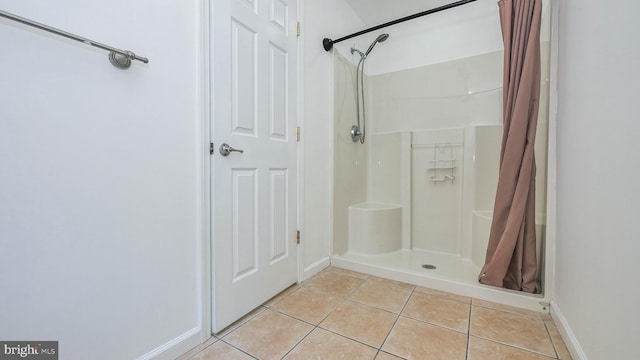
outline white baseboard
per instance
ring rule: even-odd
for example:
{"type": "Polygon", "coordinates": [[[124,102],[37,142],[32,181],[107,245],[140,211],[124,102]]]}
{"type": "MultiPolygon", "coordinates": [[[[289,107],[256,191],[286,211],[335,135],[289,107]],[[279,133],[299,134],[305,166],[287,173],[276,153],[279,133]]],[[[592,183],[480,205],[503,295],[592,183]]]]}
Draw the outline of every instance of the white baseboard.
{"type": "Polygon", "coordinates": [[[195,347],[201,343],[201,327],[196,327],[182,334],[170,341],[137,358],[137,360],[165,360],[175,359],[186,352],[195,347]]]}
{"type": "Polygon", "coordinates": [[[322,270],[330,266],[330,257],[325,257],[315,262],[304,269],[303,280],[303,281],[308,279],[322,270]]]}
{"type": "Polygon", "coordinates": [[[566,319],[558,307],[557,303],[551,301],[550,313],[571,355],[574,360],[588,360],[588,359],[581,346],[579,342],[568,323],[566,319]]]}

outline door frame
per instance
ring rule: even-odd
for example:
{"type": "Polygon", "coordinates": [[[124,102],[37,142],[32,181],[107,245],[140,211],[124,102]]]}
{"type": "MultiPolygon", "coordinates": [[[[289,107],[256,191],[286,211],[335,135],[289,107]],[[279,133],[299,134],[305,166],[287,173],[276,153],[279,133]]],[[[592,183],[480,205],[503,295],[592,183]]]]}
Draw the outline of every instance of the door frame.
{"type": "MultiPolygon", "coordinates": [[[[198,194],[197,202],[199,206],[198,229],[200,233],[198,270],[199,296],[200,342],[204,342],[212,336],[212,315],[213,265],[212,261],[213,237],[213,229],[211,221],[211,206],[215,203],[211,189],[213,175],[211,164],[211,156],[209,147],[214,119],[211,102],[213,78],[210,66],[215,59],[216,51],[210,44],[213,34],[213,12],[212,0],[199,0],[196,6],[198,13],[196,24],[198,30],[197,43],[198,64],[196,72],[198,87],[197,102],[199,113],[196,159],[199,165],[198,194]]],[[[304,204],[304,166],[303,162],[304,146],[300,140],[297,144],[297,218],[298,228],[303,234],[303,220],[302,211],[304,204]]],[[[297,126],[303,129],[304,118],[303,99],[303,76],[304,72],[303,67],[303,38],[301,34],[298,38],[296,61],[298,75],[297,86],[297,126]]],[[[304,273],[303,248],[302,241],[296,248],[297,264],[297,281],[302,282],[304,273]]],[[[297,4],[297,18],[301,21],[303,1],[295,0],[297,4]]]]}
{"type": "Polygon", "coordinates": [[[211,208],[212,202],[211,195],[211,179],[212,171],[209,151],[211,120],[212,113],[210,99],[211,92],[210,87],[210,60],[214,57],[211,53],[214,49],[209,45],[212,28],[210,18],[212,14],[211,0],[199,0],[197,5],[198,13],[196,26],[198,30],[197,45],[198,64],[196,73],[198,86],[198,97],[197,101],[200,119],[198,130],[197,151],[196,158],[199,164],[201,177],[199,181],[198,201],[201,215],[199,219],[200,242],[198,247],[199,255],[198,272],[199,294],[200,344],[212,337],[212,281],[211,277],[212,269],[212,259],[211,255],[212,243],[211,208]]]}

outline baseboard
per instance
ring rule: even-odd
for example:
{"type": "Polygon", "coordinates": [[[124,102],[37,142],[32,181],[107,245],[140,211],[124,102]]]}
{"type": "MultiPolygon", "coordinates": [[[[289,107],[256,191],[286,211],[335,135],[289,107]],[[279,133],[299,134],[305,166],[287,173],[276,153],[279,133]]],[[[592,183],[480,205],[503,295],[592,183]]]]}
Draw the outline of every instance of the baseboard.
{"type": "Polygon", "coordinates": [[[588,360],[588,359],[581,346],[578,340],[558,306],[554,301],[551,301],[550,313],[561,335],[571,355],[574,360],[588,360]]]}
{"type": "Polygon", "coordinates": [[[325,257],[315,262],[304,269],[303,280],[307,280],[308,279],[322,270],[330,266],[330,257],[325,257]]]}
{"type": "Polygon", "coordinates": [[[165,360],[175,359],[186,352],[195,347],[201,343],[201,327],[196,327],[184,333],[172,340],[137,358],[137,360],[165,360]]]}

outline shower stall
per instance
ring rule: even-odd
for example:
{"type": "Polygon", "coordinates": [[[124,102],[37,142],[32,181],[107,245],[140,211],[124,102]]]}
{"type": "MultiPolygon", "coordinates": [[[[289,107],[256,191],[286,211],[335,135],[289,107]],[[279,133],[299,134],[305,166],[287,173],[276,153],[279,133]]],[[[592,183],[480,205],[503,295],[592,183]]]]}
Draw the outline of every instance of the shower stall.
{"type": "MultiPolygon", "coordinates": [[[[334,159],[332,264],[339,267],[510,305],[543,311],[549,310],[542,294],[527,294],[481,285],[477,280],[485,258],[497,182],[502,126],[502,51],[495,51],[407,68],[389,70],[388,64],[379,65],[393,57],[384,54],[396,38],[392,29],[388,29],[387,41],[366,57],[359,51],[336,45],[334,53],[334,159]],[[366,109],[367,140],[363,145],[352,138],[352,125],[366,109]],[[365,57],[370,65],[379,58],[369,75],[359,64],[365,57]],[[360,88],[365,89],[366,98],[360,99],[360,88]]],[[[546,181],[549,82],[549,40],[541,40],[542,65],[541,100],[535,149],[537,166],[536,189],[536,225],[539,289],[544,289],[546,181]]],[[[371,47],[378,43],[379,36],[372,43],[371,47]]]]}

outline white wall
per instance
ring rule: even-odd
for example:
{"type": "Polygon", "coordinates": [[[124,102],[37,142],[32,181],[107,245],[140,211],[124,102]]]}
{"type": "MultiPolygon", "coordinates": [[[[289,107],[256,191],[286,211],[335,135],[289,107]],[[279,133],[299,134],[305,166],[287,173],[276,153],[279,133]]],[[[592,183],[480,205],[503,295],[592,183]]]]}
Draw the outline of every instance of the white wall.
{"type": "Polygon", "coordinates": [[[502,50],[503,46],[500,30],[498,7],[495,0],[478,0],[478,1],[402,23],[379,31],[389,33],[390,37],[386,42],[379,44],[380,48],[375,50],[375,56],[370,56],[367,60],[367,70],[370,75],[385,73],[429,65],[502,50]]]}
{"type": "Polygon", "coordinates": [[[637,85],[640,81],[640,44],[637,39],[640,28],[637,21],[640,3],[632,0],[617,1],[614,5],[596,0],[560,2],[559,25],[557,168],[557,235],[554,302],[556,312],[578,347],[573,356],[592,359],[640,359],[640,348],[637,344],[638,325],[640,321],[638,279],[640,275],[638,260],[640,252],[637,225],[640,214],[640,191],[638,187],[640,168],[638,164],[640,124],[637,107],[638,97],[637,85]]]}
{"type": "MultiPolygon", "coordinates": [[[[420,67],[499,51],[503,49],[497,0],[479,0],[474,2],[402,23],[374,32],[377,34],[386,32],[390,34],[389,40],[377,45],[374,54],[367,59],[366,73],[373,75],[420,67]]],[[[543,0],[543,20],[541,32],[541,41],[548,41],[550,37],[549,24],[550,19],[549,10],[550,0],[543,0]]]]}
{"type": "Polygon", "coordinates": [[[61,359],[130,359],[159,353],[165,345],[169,350],[164,357],[175,357],[201,340],[200,248],[202,241],[201,179],[203,148],[199,133],[201,123],[198,84],[200,21],[199,1],[164,0],[91,2],[67,0],[53,2],[32,0],[0,0],[0,9],[149,57],[150,64],[134,63],[129,70],[118,70],[109,63],[106,52],[0,19],[0,165],[0,285],[0,340],[59,340],[61,359]]]}
{"type": "Polygon", "coordinates": [[[362,29],[363,24],[355,15],[350,7],[342,0],[304,0],[302,26],[304,42],[303,48],[304,94],[304,125],[302,131],[304,174],[303,195],[304,199],[302,240],[303,244],[303,261],[307,277],[322,267],[328,265],[332,232],[331,232],[333,167],[333,100],[334,94],[333,71],[333,54],[325,51],[322,45],[322,39],[326,37],[335,39],[362,29]]]}

